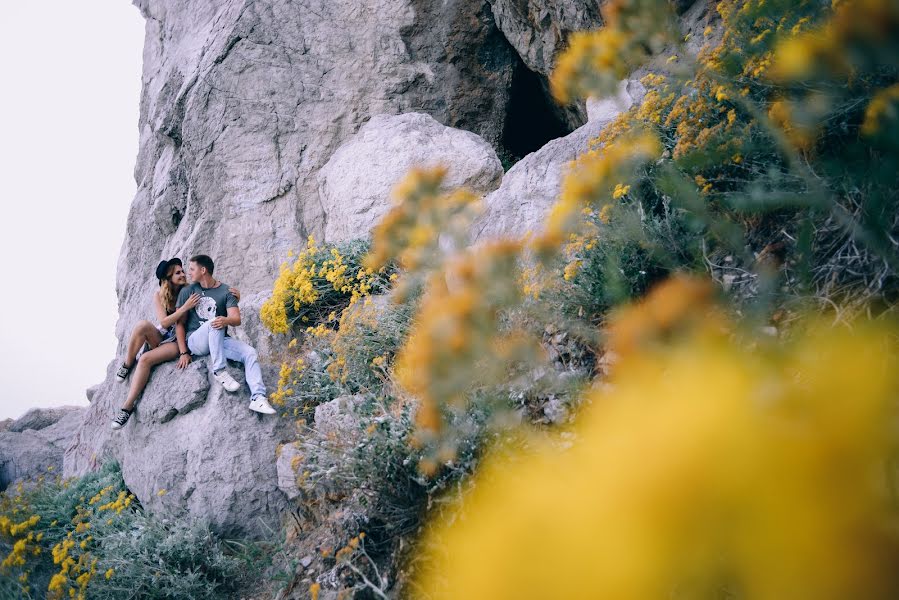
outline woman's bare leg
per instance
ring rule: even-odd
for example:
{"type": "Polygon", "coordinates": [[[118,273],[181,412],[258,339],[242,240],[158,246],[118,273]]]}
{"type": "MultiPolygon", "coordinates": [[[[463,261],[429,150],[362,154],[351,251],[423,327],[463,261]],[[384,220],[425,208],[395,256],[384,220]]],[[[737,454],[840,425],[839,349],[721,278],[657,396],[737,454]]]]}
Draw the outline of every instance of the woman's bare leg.
{"type": "Polygon", "coordinates": [[[125,402],[122,408],[128,411],[132,411],[138,398],[144,389],[152,369],[155,365],[176,359],[179,354],[177,343],[167,343],[159,346],[141,355],[131,377],[131,383],[129,393],[125,402]]]}
{"type": "Polygon", "coordinates": [[[124,362],[126,366],[130,367],[134,365],[135,358],[138,352],[144,343],[148,343],[151,349],[156,348],[160,343],[162,339],[158,331],[154,325],[148,321],[142,320],[136,324],[132,332],[129,342],[124,362]]]}

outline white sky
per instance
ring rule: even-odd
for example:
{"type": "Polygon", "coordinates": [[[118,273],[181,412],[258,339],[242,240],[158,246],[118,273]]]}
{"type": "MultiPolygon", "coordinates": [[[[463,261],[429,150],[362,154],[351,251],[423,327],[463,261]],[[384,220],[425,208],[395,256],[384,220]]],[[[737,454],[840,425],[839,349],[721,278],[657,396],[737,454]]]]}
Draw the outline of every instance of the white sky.
{"type": "Polygon", "coordinates": [[[126,215],[135,191],[133,168],[138,146],[138,117],[144,20],[128,0],[37,0],[28,2],[4,2],[0,14],[3,31],[0,37],[0,259],[3,265],[0,289],[0,419],[19,416],[31,407],[87,403],[83,390],[102,380],[115,351],[114,327],[117,316],[115,269],[125,230],[126,215]]]}

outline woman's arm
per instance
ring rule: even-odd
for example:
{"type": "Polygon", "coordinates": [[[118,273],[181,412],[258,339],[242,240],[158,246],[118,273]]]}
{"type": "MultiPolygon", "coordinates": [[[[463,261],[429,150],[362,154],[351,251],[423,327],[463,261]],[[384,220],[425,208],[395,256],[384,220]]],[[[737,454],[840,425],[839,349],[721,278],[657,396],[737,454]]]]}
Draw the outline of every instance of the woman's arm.
{"type": "Polygon", "coordinates": [[[176,342],[179,349],[179,359],[177,364],[177,368],[182,369],[187,367],[191,361],[191,355],[188,348],[186,338],[186,329],[183,319],[179,319],[176,324],[176,342]]]}
{"type": "Polygon", "coordinates": [[[154,310],[156,317],[156,321],[161,327],[166,328],[170,327],[177,319],[172,320],[168,319],[172,322],[166,324],[168,316],[163,305],[160,292],[157,290],[153,295],[154,310]]]}
{"type": "Polygon", "coordinates": [[[192,294],[185,302],[182,306],[177,309],[171,315],[165,315],[165,313],[159,293],[157,292],[154,296],[154,302],[156,305],[156,312],[160,326],[167,329],[178,322],[188,311],[197,305],[200,299],[200,295],[196,293],[192,294]],[[163,315],[161,318],[160,313],[163,315]]]}

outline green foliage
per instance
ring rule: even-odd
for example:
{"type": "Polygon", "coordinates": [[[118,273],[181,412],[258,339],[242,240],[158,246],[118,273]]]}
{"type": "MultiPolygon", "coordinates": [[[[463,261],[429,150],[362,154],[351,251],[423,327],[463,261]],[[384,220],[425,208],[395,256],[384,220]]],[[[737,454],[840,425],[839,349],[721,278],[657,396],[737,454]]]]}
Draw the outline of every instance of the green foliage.
{"type": "MultiPolygon", "coordinates": [[[[895,174],[899,165],[895,132],[899,131],[899,72],[895,60],[899,5],[891,1],[792,2],[777,0],[726,1],[716,4],[722,23],[706,28],[707,42],[697,57],[678,45],[648,67],[654,72],[642,79],[648,90],[643,100],[612,122],[594,142],[595,152],[606,155],[626,144],[634,132],[651,132],[662,144],[661,158],[635,174],[622,194],[580,196],[579,200],[606,207],[603,215],[615,229],[628,230],[639,247],[663,258],[664,269],[708,273],[733,292],[738,303],[786,307],[816,303],[850,313],[873,303],[887,307],[899,293],[895,272],[899,264],[899,190],[895,174]],[[682,213],[689,232],[682,244],[666,245],[667,257],[656,251],[656,218],[669,208],[682,213]],[[637,221],[642,232],[628,226],[637,221]]],[[[559,62],[566,66],[554,75],[558,89],[578,89],[600,95],[605,91],[594,79],[597,64],[589,62],[601,38],[632,37],[635,22],[646,32],[660,26],[653,14],[640,13],[640,3],[620,0],[616,10],[636,10],[633,22],[612,22],[600,32],[578,38],[559,62]]],[[[618,272],[625,281],[624,291],[640,292],[641,284],[626,274],[631,264],[646,272],[642,259],[634,262],[634,247],[600,239],[594,245],[604,253],[603,284],[618,272]]],[[[597,309],[609,303],[601,297],[597,309]]]]}
{"type": "Polygon", "coordinates": [[[293,416],[309,415],[317,405],[343,395],[361,393],[378,396],[386,391],[389,367],[410,326],[412,311],[411,302],[399,304],[391,303],[383,296],[369,297],[346,308],[337,319],[335,314],[315,327],[307,328],[301,344],[297,339],[289,344],[299,358],[286,359],[282,364],[277,391],[271,396],[273,404],[293,416]]]}
{"type": "Polygon", "coordinates": [[[117,599],[128,597],[144,599],[217,599],[234,590],[245,578],[248,566],[203,524],[149,516],[136,502],[125,486],[118,465],[108,462],[98,471],[77,479],[49,481],[45,478],[0,497],[0,521],[21,522],[30,519],[34,524],[25,531],[12,531],[6,526],[0,539],[0,553],[7,557],[14,553],[16,540],[26,540],[22,564],[7,565],[0,580],[0,598],[65,598],[117,599]]]}

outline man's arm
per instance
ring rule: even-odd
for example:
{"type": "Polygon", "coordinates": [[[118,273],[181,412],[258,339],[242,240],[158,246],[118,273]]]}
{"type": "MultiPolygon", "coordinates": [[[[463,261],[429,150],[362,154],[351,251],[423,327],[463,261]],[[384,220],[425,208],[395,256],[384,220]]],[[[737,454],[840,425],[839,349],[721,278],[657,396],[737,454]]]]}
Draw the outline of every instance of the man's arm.
{"type": "Polygon", "coordinates": [[[211,321],[211,327],[218,329],[228,326],[237,326],[241,325],[241,316],[239,306],[227,307],[227,316],[223,317],[217,317],[211,321]]]}

